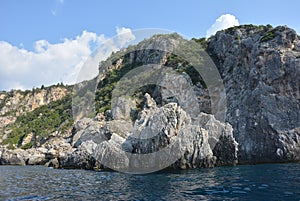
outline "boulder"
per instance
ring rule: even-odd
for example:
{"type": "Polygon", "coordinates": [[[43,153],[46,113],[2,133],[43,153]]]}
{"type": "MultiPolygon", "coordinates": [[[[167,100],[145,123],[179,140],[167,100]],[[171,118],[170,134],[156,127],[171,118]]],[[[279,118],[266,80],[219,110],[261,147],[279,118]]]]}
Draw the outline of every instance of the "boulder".
{"type": "Polygon", "coordinates": [[[29,149],[28,155],[26,160],[26,164],[29,165],[44,165],[47,161],[46,162],[46,157],[45,153],[43,153],[36,149],[31,149],[30,151],[29,149]]]}
{"type": "MultiPolygon", "coordinates": [[[[232,132],[232,128],[229,124],[223,123],[215,119],[213,115],[209,115],[204,113],[199,113],[197,117],[191,118],[177,103],[171,102],[159,108],[149,94],[145,94],[145,108],[139,113],[138,118],[132,126],[132,121],[118,120],[112,120],[107,122],[105,126],[92,120],[83,127],[76,126],[76,133],[74,134],[73,143],[74,150],[63,157],[60,157],[61,166],[66,168],[71,167],[80,168],[95,169],[101,166],[116,170],[128,172],[149,172],[169,167],[184,169],[202,167],[212,167],[216,165],[235,165],[237,162],[237,143],[234,138],[232,132]]],[[[84,119],[82,121],[86,122],[88,120],[84,119]]],[[[82,125],[79,121],[77,125],[82,125]]]]}
{"type": "Polygon", "coordinates": [[[14,150],[9,150],[2,148],[0,151],[0,165],[21,165],[21,166],[25,165],[25,162],[22,156],[22,152],[24,152],[24,151],[20,149],[14,150]]]}
{"type": "Polygon", "coordinates": [[[96,161],[91,154],[90,154],[84,150],[75,149],[73,152],[70,152],[66,153],[63,157],[62,155],[58,158],[60,165],[60,167],[64,168],[81,169],[86,169],[90,170],[94,169],[96,161]]]}

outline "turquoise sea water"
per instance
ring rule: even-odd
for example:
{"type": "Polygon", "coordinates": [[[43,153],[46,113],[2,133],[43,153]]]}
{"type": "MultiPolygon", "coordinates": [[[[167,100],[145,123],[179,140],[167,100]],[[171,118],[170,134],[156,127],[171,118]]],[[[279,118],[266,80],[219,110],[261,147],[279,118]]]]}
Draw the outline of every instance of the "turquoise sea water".
{"type": "Polygon", "coordinates": [[[232,167],[221,167],[206,169],[202,169],[183,171],[166,171],[143,175],[132,175],[115,172],[98,172],[82,170],[67,170],[61,169],[57,170],[41,166],[27,166],[23,167],[13,166],[0,166],[0,200],[300,200],[300,164],[276,164],[254,165],[247,165],[232,167]]]}

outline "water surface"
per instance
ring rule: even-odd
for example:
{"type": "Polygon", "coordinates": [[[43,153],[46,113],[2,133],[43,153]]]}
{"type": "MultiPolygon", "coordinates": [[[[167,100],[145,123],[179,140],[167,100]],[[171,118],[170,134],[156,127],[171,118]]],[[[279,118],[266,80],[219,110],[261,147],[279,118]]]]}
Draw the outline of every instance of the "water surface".
{"type": "Polygon", "coordinates": [[[53,169],[41,166],[27,166],[23,167],[15,166],[0,166],[0,200],[300,200],[300,164],[266,164],[264,165],[248,165],[232,167],[220,167],[208,169],[202,169],[183,171],[161,172],[144,175],[132,175],[115,172],[98,172],[82,170],[75,170],[53,169]]]}

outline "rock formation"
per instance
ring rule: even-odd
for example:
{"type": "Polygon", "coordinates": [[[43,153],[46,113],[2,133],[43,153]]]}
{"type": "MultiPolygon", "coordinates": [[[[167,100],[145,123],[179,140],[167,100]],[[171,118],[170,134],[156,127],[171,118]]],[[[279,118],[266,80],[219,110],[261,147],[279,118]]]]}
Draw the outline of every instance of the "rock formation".
{"type": "Polygon", "coordinates": [[[275,162],[300,161],[300,40],[295,31],[287,27],[283,26],[273,28],[269,26],[263,27],[243,26],[238,28],[233,28],[219,32],[208,40],[208,51],[214,59],[224,81],[227,95],[227,101],[228,105],[227,118],[228,122],[232,125],[234,132],[234,136],[239,144],[239,163],[254,163],[275,162]]]}
{"type": "Polygon", "coordinates": [[[58,86],[56,86],[40,89],[35,89],[31,91],[27,90],[28,91],[13,90],[9,92],[4,92],[0,93],[0,102],[1,100],[0,109],[0,129],[1,129],[15,121],[17,117],[27,112],[33,111],[35,109],[41,106],[46,105],[54,101],[59,100],[66,96],[70,91],[66,87],[58,86]]]}
{"type": "MultiPolygon", "coordinates": [[[[282,27],[243,25],[218,32],[206,41],[207,51],[213,60],[220,73],[224,83],[227,102],[226,123],[220,121],[213,115],[212,104],[210,97],[215,95],[209,91],[201,76],[191,70],[190,64],[166,51],[176,48],[180,43],[176,34],[168,36],[158,35],[137,45],[113,54],[108,60],[102,63],[105,67],[100,77],[100,88],[97,92],[100,97],[97,103],[100,108],[95,118],[84,118],[76,122],[71,132],[66,135],[48,135],[47,139],[29,149],[19,149],[32,142],[33,134],[25,133],[15,150],[11,150],[6,146],[0,147],[0,165],[43,165],[59,168],[101,169],[106,168],[128,172],[149,172],[169,167],[179,169],[241,164],[275,162],[291,162],[300,161],[300,38],[293,29],[282,27]],[[178,74],[167,73],[160,77],[160,85],[153,86],[150,79],[156,76],[153,70],[149,79],[144,75],[145,88],[139,89],[143,96],[136,95],[132,98],[120,95],[111,100],[108,94],[120,79],[127,73],[126,69],[132,69],[141,65],[159,71],[167,66],[178,74]],[[112,102],[112,108],[106,107],[112,102]],[[161,49],[155,50],[158,45],[161,49]]],[[[0,107],[3,136],[7,136],[6,126],[14,122],[17,115],[11,116],[6,112],[13,111],[17,114],[23,114],[66,94],[63,90],[48,94],[43,89],[40,95],[29,96],[14,92],[11,99],[7,99],[8,94],[0,93],[0,107]]],[[[127,86],[125,79],[122,86],[127,86]]]]}
{"type": "MultiPolygon", "coordinates": [[[[122,114],[109,121],[97,121],[85,118],[77,122],[74,127],[73,134],[69,140],[61,139],[50,140],[39,148],[32,148],[25,151],[21,149],[12,150],[0,150],[0,165],[31,165],[35,164],[66,168],[72,168],[95,169],[107,168],[129,172],[138,171],[142,169],[148,172],[168,167],[172,161],[172,168],[178,168],[182,169],[202,167],[212,167],[216,165],[235,165],[237,162],[237,143],[233,138],[231,125],[219,122],[210,114],[200,113],[198,118],[194,120],[179,106],[175,103],[169,103],[159,108],[149,94],[145,94],[146,104],[138,119],[133,126],[132,123],[120,118],[124,118],[122,114]],[[143,161],[134,161],[136,158],[129,158],[136,153],[148,154],[143,161]],[[166,153],[158,151],[167,147],[166,153]],[[168,146],[172,146],[172,149],[168,149],[168,146]],[[139,137],[134,134],[140,135],[139,137]],[[116,129],[122,129],[122,131],[116,129]]],[[[119,106],[129,108],[131,104],[119,106]]]]}

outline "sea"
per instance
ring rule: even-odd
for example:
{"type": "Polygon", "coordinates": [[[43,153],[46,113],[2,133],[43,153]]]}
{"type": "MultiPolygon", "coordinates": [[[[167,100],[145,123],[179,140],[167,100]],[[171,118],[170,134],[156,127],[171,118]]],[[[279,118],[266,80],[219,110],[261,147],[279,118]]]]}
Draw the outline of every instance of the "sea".
{"type": "Polygon", "coordinates": [[[42,166],[0,166],[0,200],[75,200],[133,200],[131,201],[153,200],[232,200],[300,200],[300,163],[291,163],[289,164],[272,164],[250,165],[242,165],[231,167],[218,167],[212,168],[175,171],[163,171],[147,174],[135,175],[111,171],[95,171],[63,169],[54,169],[42,166]]]}

